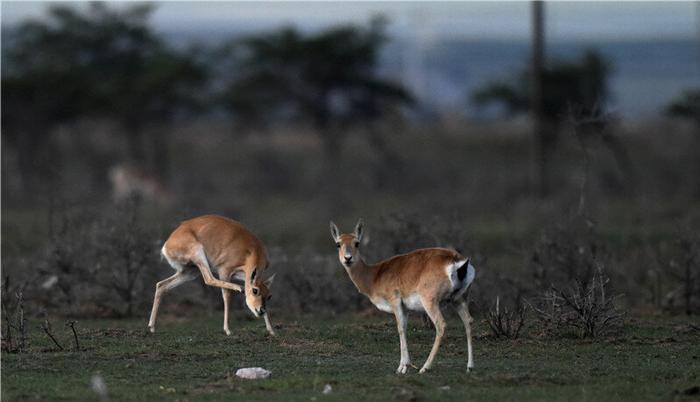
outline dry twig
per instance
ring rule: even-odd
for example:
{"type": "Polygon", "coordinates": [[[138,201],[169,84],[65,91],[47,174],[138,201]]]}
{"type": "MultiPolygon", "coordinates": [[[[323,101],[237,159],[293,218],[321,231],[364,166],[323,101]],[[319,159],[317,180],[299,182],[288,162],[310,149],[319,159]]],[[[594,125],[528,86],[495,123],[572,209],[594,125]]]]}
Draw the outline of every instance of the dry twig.
{"type": "Polygon", "coordinates": [[[46,319],[46,316],[44,322],[41,326],[41,327],[47,335],[53,342],[61,351],[64,350],[63,346],[59,343],[53,335],[51,331],[51,325],[47,317],[46,319]]]}

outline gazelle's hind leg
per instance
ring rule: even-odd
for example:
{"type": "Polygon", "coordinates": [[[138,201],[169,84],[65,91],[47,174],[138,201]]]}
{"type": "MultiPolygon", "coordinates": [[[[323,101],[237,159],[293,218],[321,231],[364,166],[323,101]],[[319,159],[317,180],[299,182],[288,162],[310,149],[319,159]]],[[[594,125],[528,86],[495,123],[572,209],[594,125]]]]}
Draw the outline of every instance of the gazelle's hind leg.
{"type": "Polygon", "coordinates": [[[457,312],[461,319],[465,327],[467,337],[468,353],[468,359],[467,372],[474,368],[472,349],[471,324],[473,320],[469,313],[468,304],[465,300],[461,300],[456,304],[456,308],[457,312]]]}
{"type": "Polygon", "coordinates": [[[157,318],[158,311],[162,296],[170,290],[197,277],[197,272],[186,268],[183,270],[179,271],[175,274],[157,283],[154,297],[154,301],[148,326],[151,333],[155,332],[155,325],[157,318]]]}
{"type": "Polygon", "coordinates": [[[436,335],[432,349],[426,361],[418,373],[423,373],[430,369],[440,346],[442,338],[444,335],[446,324],[443,316],[440,310],[438,301],[429,299],[421,298],[421,302],[425,310],[435,326],[436,335]]]}

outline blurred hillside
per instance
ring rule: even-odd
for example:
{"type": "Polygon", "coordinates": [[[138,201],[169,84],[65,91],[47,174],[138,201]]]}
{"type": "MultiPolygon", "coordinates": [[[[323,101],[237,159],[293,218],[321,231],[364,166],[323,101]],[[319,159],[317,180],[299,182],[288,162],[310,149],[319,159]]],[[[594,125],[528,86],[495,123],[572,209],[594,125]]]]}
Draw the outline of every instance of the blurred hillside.
{"type": "MultiPolygon", "coordinates": [[[[347,229],[361,216],[368,225],[370,261],[416,246],[445,245],[467,250],[488,273],[483,281],[497,288],[503,278],[528,280],[531,251],[543,234],[580,222],[614,253],[615,275],[637,274],[630,303],[661,303],[660,291],[648,292],[649,271],[638,262],[652,254],[656,268],[672,264],[666,254],[683,228],[696,228],[700,219],[700,137],[695,42],[688,40],[573,42],[549,43],[542,75],[544,112],[547,141],[548,192],[539,192],[537,136],[533,135],[529,43],[524,39],[509,41],[439,41],[419,49],[390,35],[392,21],[381,18],[312,31],[289,25],[187,46],[152,28],[153,4],[117,9],[98,2],[83,10],[61,2],[45,18],[2,28],[2,244],[4,276],[42,281],[54,275],[86,279],[103,269],[117,276],[127,271],[139,278],[135,289],[117,290],[137,306],[149,297],[153,281],[169,269],[156,261],[161,242],[180,220],[206,213],[223,214],[244,222],[268,245],[275,268],[288,273],[289,295],[302,304],[306,283],[294,283],[293,272],[323,273],[328,282],[340,280],[326,226],[331,218],[347,229]],[[478,89],[490,85],[504,105],[479,110],[470,101],[478,89]]],[[[72,303],[97,291],[89,281],[79,291],[68,286],[61,292],[72,303]]],[[[347,309],[357,301],[349,297],[335,302],[347,309]]],[[[692,276],[690,290],[700,285],[700,275],[692,276]]]]}

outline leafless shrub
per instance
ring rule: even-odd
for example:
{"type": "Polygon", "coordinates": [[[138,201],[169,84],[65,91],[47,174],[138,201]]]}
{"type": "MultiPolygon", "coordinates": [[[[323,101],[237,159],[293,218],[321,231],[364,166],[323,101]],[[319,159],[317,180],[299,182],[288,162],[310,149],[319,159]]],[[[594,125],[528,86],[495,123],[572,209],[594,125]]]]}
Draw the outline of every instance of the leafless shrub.
{"type": "MultiPolygon", "coordinates": [[[[335,254],[323,255],[307,250],[303,250],[295,256],[290,257],[280,250],[271,250],[271,267],[279,267],[278,276],[272,289],[273,294],[284,295],[284,305],[279,307],[292,312],[300,313],[319,312],[332,314],[359,310],[365,303],[364,296],[360,295],[335,257],[335,254]]],[[[273,297],[272,301],[273,307],[277,299],[273,297]]]]}
{"type": "Polygon", "coordinates": [[[553,334],[559,334],[571,330],[575,331],[579,337],[594,337],[604,334],[621,323],[624,314],[616,308],[615,302],[621,295],[607,296],[606,291],[609,280],[604,274],[600,266],[587,283],[576,281],[575,285],[566,289],[561,289],[554,287],[544,293],[536,305],[531,305],[542,325],[544,331],[553,334]]]}
{"type": "Polygon", "coordinates": [[[2,312],[5,322],[5,328],[2,334],[2,349],[11,353],[21,353],[26,351],[28,347],[27,329],[26,324],[27,320],[25,310],[25,292],[28,282],[25,282],[17,286],[11,286],[11,282],[9,276],[5,276],[2,286],[2,297],[1,302],[2,312]],[[17,338],[13,335],[17,333],[17,338]]]}
{"type": "Polygon", "coordinates": [[[2,315],[4,319],[5,328],[2,332],[2,350],[9,352],[13,351],[14,347],[14,342],[12,334],[12,325],[9,310],[10,296],[9,298],[10,280],[9,276],[5,276],[2,285],[2,291],[0,295],[2,315]]]}
{"type": "Polygon", "coordinates": [[[639,262],[634,276],[635,284],[643,290],[647,300],[655,307],[671,312],[683,312],[687,314],[700,313],[700,238],[687,228],[681,227],[672,239],[658,242],[647,247],[643,256],[645,261],[639,262]]]}
{"type": "Polygon", "coordinates": [[[142,224],[140,216],[141,212],[139,202],[134,201],[116,205],[106,213],[95,216],[68,208],[61,208],[59,213],[52,213],[50,220],[50,243],[39,270],[44,280],[41,289],[46,298],[54,298],[46,306],[61,305],[63,314],[93,314],[97,311],[114,315],[132,315],[136,305],[150,297],[150,287],[145,268],[155,266],[158,262],[158,237],[153,227],[142,224]]]}
{"type": "Polygon", "coordinates": [[[500,297],[497,297],[494,308],[489,311],[488,318],[488,323],[491,330],[495,337],[500,338],[517,339],[524,324],[525,320],[525,307],[523,303],[518,301],[512,310],[505,307],[500,307],[500,297]]]}
{"type": "Polygon", "coordinates": [[[48,219],[49,241],[44,255],[39,262],[38,271],[43,278],[47,278],[44,282],[46,286],[42,285],[46,298],[50,298],[54,302],[46,304],[60,304],[72,308],[82,303],[80,297],[82,292],[77,285],[91,276],[88,269],[89,260],[86,255],[89,249],[86,243],[85,222],[91,219],[57,201],[51,200],[48,219]],[[50,282],[49,278],[56,278],[50,282]]]}
{"type": "Polygon", "coordinates": [[[129,316],[133,314],[135,305],[149,296],[152,289],[146,285],[145,268],[154,266],[158,263],[159,245],[157,234],[140,222],[138,205],[133,203],[131,205],[119,206],[113,214],[105,216],[92,225],[92,243],[94,255],[93,264],[90,270],[95,281],[104,291],[106,298],[98,301],[104,306],[124,315],[129,316]]]}
{"type": "MultiPolygon", "coordinates": [[[[695,237],[687,233],[680,234],[676,241],[676,246],[678,250],[677,257],[670,260],[668,266],[670,268],[667,272],[675,287],[670,295],[679,294],[685,313],[689,315],[700,310],[700,241],[695,237]]],[[[669,300],[669,304],[673,304],[673,300],[669,300]]]]}
{"type": "Polygon", "coordinates": [[[666,287],[666,275],[664,271],[664,266],[666,262],[659,249],[662,242],[656,242],[647,244],[636,250],[632,250],[629,252],[622,268],[629,274],[630,280],[628,285],[630,289],[624,293],[632,296],[627,299],[629,303],[635,304],[646,303],[658,309],[663,309],[664,292],[666,287]],[[637,297],[639,300],[635,300],[635,292],[637,297]]]}
{"type": "Polygon", "coordinates": [[[604,262],[609,259],[609,255],[603,243],[594,231],[594,223],[579,215],[565,224],[543,234],[540,239],[535,245],[529,261],[529,270],[533,273],[534,286],[541,291],[548,289],[553,285],[560,286],[576,281],[586,282],[587,278],[592,278],[598,262],[604,262]]]}
{"type": "Polygon", "coordinates": [[[476,267],[477,271],[477,276],[475,282],[475,286],[469,291],[469,298],[472,303],[470,308],[474,313],[488,318],[495,309],[494,297],[498,297],[499,301],[499,307],[507,306],[508,310],[514,313],[518,310],[518,306],[522,305],[524,299],[532,294],[531,281],[524,281],[523,278],[512,272],[504,272],[479,263],[476,267]]]}
{"type": "Polygon", "coordinates": [[[19,333],[19,340],[18,351],[21,352],[25,351],[27,346],[26,321],[25,313],[24,308],[24,286],[16,292],[17,304],[17,316],[16,320],[17,324],[17,329],[19,333]]]}

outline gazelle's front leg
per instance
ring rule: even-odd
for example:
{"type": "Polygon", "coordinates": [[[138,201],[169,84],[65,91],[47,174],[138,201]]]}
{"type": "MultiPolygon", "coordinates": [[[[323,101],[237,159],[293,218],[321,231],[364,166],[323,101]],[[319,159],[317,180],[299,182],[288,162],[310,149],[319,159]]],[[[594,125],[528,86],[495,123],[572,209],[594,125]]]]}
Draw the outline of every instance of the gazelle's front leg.
{"type": "Polygon", "coordinates": [[[209,267],[208,263],[204,260],[194,260],[195,264],[200,271],[202,277],[206,285],[223,289],[236,290],[234,291],[242,292],[243,288],[239,285],[214,278],[209,267]]]}
{"type": "Polygon", "coordinates": [[[436,332],[434,343],[428,358],[418,373],[423,373],[430,369],[434,359],[439,349],[440,344],[445,331],[446,324],[443,316],[439,308],[439,302],[435,300],[421,299],[424,308],[435,326],[436,332]]]}
{"type": "Polygon", "coordinates": [[[406,338],[407,318],[401,303],[400,298],[393,307],[393,308],[396,319],[400,340],[401,357],[399,365],[396,372],[399,374],[405,374],[408,368],[411,364],[407,344],[406,338]]]}
{"type": "Polygon", "coordinates": [[[263,317],[264,317],[264,319],[266,327],[267,330],[270,335],[274,336],[276,335],[270,322],[269,316],[269,312],[266,312],[263,317]]]}
{"type": "Polygon", "coordinates": [[[224,318],[223,329],[226,334],[226,335],[230,335],[231,333],[229,329],[229,305],[231,293],[231,290],[222,288],[222,294],[224,305],[224,318]]]}
{"type": "Polygon", "coordinates": [[[472,351],[471,322],[473,321],[470,315],[467,302],[462,300],[456,307],[458,314],[463,322],[466,332],[467,337],[468,353],[468,359],[467,372],[474,368],[473,356],[472,351]]]}

